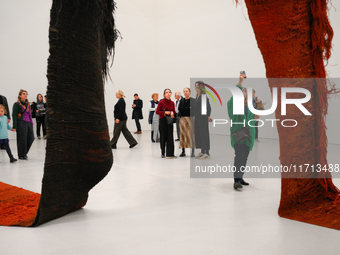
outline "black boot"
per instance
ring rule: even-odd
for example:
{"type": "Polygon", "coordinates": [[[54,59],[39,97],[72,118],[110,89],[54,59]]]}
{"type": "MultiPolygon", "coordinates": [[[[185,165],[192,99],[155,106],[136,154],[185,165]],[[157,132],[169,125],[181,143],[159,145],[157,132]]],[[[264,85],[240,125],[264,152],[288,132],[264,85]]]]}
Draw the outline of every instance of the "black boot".
{"type": "Polygon", "coordinates": [[[237,181],[236,183],[235,181],[233,186],[235,190],[243,188],[243,187],[240,182],[241,181],[237,181]]]}
{"type": "Polygon", "coordinates": [[[182,157],[186,156],[184,147],[182,150],[182,154],[181,152],[180,157],[182,157]]]}
{"type": "Polygon", "coordinates": [[[13,163],[17,161],[17,159],[16,159],[12,156],[14,155],[10,156],[10,163],[13,163]]]}
{"type": "Polygon", "coordinates": [[[250,184],[243,179],[240,180],[241,185],[248,185],[250,184]]]}
{"type": "Polygon", "coordinates": [[[155,142],[154,138],[153,140],[154,131],[151,131],[151,140],[154,144],[155,142]]]}

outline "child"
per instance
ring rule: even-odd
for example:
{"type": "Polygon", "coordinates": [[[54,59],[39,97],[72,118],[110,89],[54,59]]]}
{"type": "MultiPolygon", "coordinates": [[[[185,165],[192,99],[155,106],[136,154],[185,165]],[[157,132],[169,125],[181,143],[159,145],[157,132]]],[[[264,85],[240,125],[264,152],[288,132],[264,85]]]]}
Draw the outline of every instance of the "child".
{"type": "Polygon", "coordinates": [[[4,105],[0,104],[0,143],[4,144],[5,148],[7,153],[10,158],[10,162],[12,163],[18,160],[13,157],[13,156],[10,149],[9,144],[7,129],[13,131],[15,131],[16,130],[12,129],[8,123],[8,118],[9,117],[5,116],[6,112],[4,105]]]}

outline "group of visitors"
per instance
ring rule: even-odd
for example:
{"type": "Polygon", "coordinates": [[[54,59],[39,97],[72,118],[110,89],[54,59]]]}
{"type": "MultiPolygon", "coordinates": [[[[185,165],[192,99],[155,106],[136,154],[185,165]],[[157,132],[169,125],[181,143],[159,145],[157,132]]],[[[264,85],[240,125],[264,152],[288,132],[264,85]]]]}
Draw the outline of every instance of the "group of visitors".
{"type": "MultiPolygon", "coordinates": [[[[171,100],[172,92],[170,89],[165,89],[163,95],[164,98],[159,101],[157,92],[152,94],[152,99],[149,103],[149,113],[148,122],[151,126],[151,142],[160,142],[161,154],[161,158],[173,159],[177,158],[175,155],[175,150],[173,132],[173,123],[177,124],[178,139],[180,142],[178,147],[182,150],[180,157],[186,156],[185,149],[188,148],[191,150],[191,157],[195,157],[195,148],[202,150],[195,158],[206,159],[210,158],[209,152],[210,148],[209,131],[208,122],[212,121],[210,117],[211,109],[209,101],[207,98],[207,114],[202,116],[201,111],[202,106],[200,98],[202,94],[205,94],[205,84],[200,81],[195,84],[197,94],[195,99],[189,96],[192,94],[190,88],[184,88],[183,92],[184,98],[179,91],[175,92],[176,104],[171,100]]],[[[114,108],[114,116],[115,122],[113,136],[110,144],[113,149],[117,149],[117,142],[121,131],[132,149],[138,144],[126,126],[127,115],[126,114],[126,104],[124,98],[124,91],[118,90],[115,95],[119,99],[114,108]]],[[[143,103],[136,93],[133,103],[133,120],[135,118],[137,130],[134,134],[140,134],[141,130],[139,120],[143,118],[142,111],[143,103]]]]}
{"type": "MultiPolygon", "coordinates": [[[[171,100],[171,89],[165,89],[163,94],[164,98],[158,102],[158,94],[153,94],[149,107],[149,122],[152,126],[151,139],[154,143],[159,131],[160,137],[161,157],[171,159],[177,158],[174,154],[173,123],[177,124],[177,135],[180,142],[179,147],[182,151],[180,157],[186,156],[185,149],[190,148],[192,157],[203,159],[210,159],[210,144],[209,127],[208,122],[212,121],[211,116],[211,107],[208,99],[206,97],[206,114],[202,114],[202,95],[206,94],[205,83],[201,81],[195,82],[196,98],[190,97],[191,93],[190,88],[184,88],[183,93],[185,97],[181,97],[181,92],[175,92],[176,104],[171,100]],[[195,157],[195,148],[199,149],[202,151],[195,157]]],[[[258,129],[256,121],[255,126],[249,126],[247,120],[256,119],[260,117],[252,113],[248,108],[247,89],[242,85],[246,75],[241,73],[237,87],[242,90],[244,97],[244,115],[233,115],[233,96],[228,102],[228,114],[233,123],[243,123],[244,119],[251,135],[245,140],[236,142],[232,134],[241,129],[244,125],[232,125],[230,128],[231,145],[235,150],[234,164],[236,171],[234,174],[234,189],[240,189],[245,185],[250,185],[243,178],[244,173],[241,168],[246,166],[249,154],[253,148],[255,140],[259,142],[258,137],[258,129]]],[[[262,102],[255,95],[255,89],[252,92],[253,107],[256,109],[263,109],[262,102]]]]}
{"type": "MultiPolygon", "coordinates": [[[[191,156],[200,159],[210,159],[210,146],[209,127],[208,122],[212,121],[211,117],[210,119],[211,109],[209,101],[206,97],[207,103],[207,110],[206,114],[202,114],[202,101],[201,99],[202,95],[206,94],[205,85],[202,81],[195,82],[196,98],[191,97],[191,90],[187,86],[183,91],[184,97],[181,97],[180,92],[175,92],[176,104],[174,112],[177,112],[176,122],[176,126],[178,122],[177,134],[179,139],[179,147],[182,151],[180,157],[186,156],[185,148],[191,149],[191,156]],[[195,157],[195,148],[200,149],[200,153],[195,157]]],[[[168,147],[167,145],[166,156],[168,158],[177,158],[173,154],[172,146],[168,147]]],[[[164,106],[157,108],[157,114],[159,114],[161,119],[164,106]]],[[[168,136],[165,142],[173,145],[173,140],[172,136],[168,136]]],[[[164,157],[164,145],[161,140],[162,157],[164,157]]],[[[159,127],[161,133],[165,131],[164,124],[159,127]]],[[[167,112],[164,112],[163,116],[167,116],[167,112]]],[[[170,130],[174,127],[170,124],[170,130]]]]}
{"type": "MultiPolygon", "coordinates": [[[[210,159],[210,149],[209,122],[211,122],[211,109],[208,97],[204,97],[204,105],[202,98],[206,93],[205,84],[202,80],[195,83],[196,97],[191,97],[191,90],[187,86],[183,91],[183,98],[178,90],[175,93],[176,103],[171,100],[172,92],[169,88],[165,89],[163,93],[163,99],[159,100],[157,92],[152,94],[152,99],[149,103],[149,111],[148,122],[151,126],[151,142],[160,142],[161,158],[176,159],[173,131],[174,123],[177,127],[177,139],[181,152],[180,157],[185,157],[186,153],[185,149],[190,149],[190,156],[200,159],[210,159]],[[195,148],[201,150],[195,157],[195,148]],[[207,108],[202,112],[202,106],[207,108]]],[[[12,114],[12,119],[11,116],[6,97],[0,95],[0,147],[7,152],[11,163],[18,161],[14,157],[9,146],[8,130],[16,132],[18,157],[21,160],[28,160],[27,155],[34,140],[33,123],[33,118],[36,118],[37,128],[37,137],[41,140],[41,126],[43,131],[43,138],[46,138],[46,126],[45,122],[46,104],[46,96],[44,101],[42,93],[37,95],[37,100],[31,104],[28,100],[28,91],[20,89],[17,100],[13,105],[12,114]],[[14,127],[10,126],[11,119],[14,127]]],[[[236,171],[234,174],[234,189],[240,189],[245,185],[250,185],[243,178],[242,167],[245,167],[247,162],[249,153],[253,148],[255,140],[259,142],[257,125],[249,126],[247,120],[256,119],[260,118],[249,110],[247,96],[247,90],[242,85],[245,75],[241,73],[237,87],[243,92],[244,98],[244,115],[233,115],[233,96],[228,102],[228,114],[233,123],[241,123],[245,122],[250,132],[250,136],[246,140],[240,141],[235,141],[233,134],[241,129],[244,125],[231,125],[230,129],[231,145],[235,152],[234,164],[236,171]]],[[[114,129],[111,144],[112,149],[116,149],[119,136],[122,132],[131,148],[135,147],[138,143],[126,126],[127,120],[125,97],[123,90],[118,90],[116,93],[117,102],[114,107],[114,129]]],[[[135,121],[137,130],[134,134],[141,134],[142,132],[140,121],[143,117],[142,111],[143,103],[136,92],[132,106],[133,110],[132,117],[135,121]]],[[[253,107],[260,110],[262,106],[262,101],[255,96],[255,92],[253,89],[253,107]]]]}
{"type": "Polygon", "coordinates": [[[18,158],[21,160],[27,160],[28,156],[27,155],[34,140],[33,123],[33,118],[36,118],[37,126],[37,137],[41,139],[40,130],[42,126],[43,132],[43,138],[46,138],[46,129],[45,120],[46,104],[43,99],[42,93],[37,95],[37,100],[31,104],[28,100],[28,91],[21,89],[19,92],[17,100],[13,105],[12,112],[12,118],[11,117],[6,96],[0,95],[0,141],[1,149],[5,149],[12,163],[18,161],[13,156],[9,146],[8,134],[7,129],[16,132],[18,158]],[[9,124],[12,119],[13,127],[12,128],[9,124]]]}

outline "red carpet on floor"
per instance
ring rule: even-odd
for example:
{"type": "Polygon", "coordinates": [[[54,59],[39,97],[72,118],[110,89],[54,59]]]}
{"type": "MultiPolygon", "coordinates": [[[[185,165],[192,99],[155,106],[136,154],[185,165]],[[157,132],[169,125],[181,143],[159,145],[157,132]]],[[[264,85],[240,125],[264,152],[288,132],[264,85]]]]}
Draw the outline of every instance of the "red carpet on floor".
{"type": "Polygon", "coordinates": [[[40,198],[40,194],[36,193],[20,188],[0,182],[0,225],[7,226],[30,226],[34,221],[37,214],[40,198]]]}

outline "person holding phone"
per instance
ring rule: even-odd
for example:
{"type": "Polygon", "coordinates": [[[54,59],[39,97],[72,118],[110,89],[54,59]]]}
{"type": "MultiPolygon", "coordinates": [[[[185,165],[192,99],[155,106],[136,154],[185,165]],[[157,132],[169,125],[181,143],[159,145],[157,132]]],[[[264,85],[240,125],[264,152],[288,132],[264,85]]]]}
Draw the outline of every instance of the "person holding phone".
{"type": "Polygon", "coordinates": [[[235,190],[243,188],[243,185],[248,185],[250,184],[243,179],[244,171],[242,171],[246,165],[249,154],[253,147],[254,146],[255,130],[254,126],[249,126],[247,122],[253,119],[257,119],[260,117],[250,111],[247,102],[247,89],[242,86],[243,81],[245,78],[245,74],[240,74],[239,81],[236,86],[242,91],[244,98],[244,115],[233,115],[233,97],[231,97],[227,104],[228,106],[228,113],[230,120],[234,123],[240,123],[231,126],[230,129],[231,146],[233,147],[235,152],[234,163],[236,170],[234,173],[234,184],[233,186],[235,190]],[[249,128],[251,135],[247,140],[240,142],[235,142],[234,138],[232,134],[244,127],[243,122],[245,121],[247,127],[249,128]]]}

